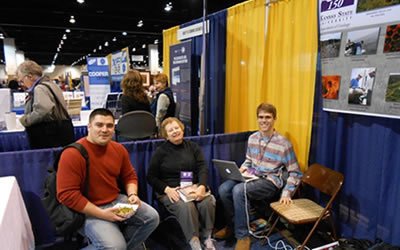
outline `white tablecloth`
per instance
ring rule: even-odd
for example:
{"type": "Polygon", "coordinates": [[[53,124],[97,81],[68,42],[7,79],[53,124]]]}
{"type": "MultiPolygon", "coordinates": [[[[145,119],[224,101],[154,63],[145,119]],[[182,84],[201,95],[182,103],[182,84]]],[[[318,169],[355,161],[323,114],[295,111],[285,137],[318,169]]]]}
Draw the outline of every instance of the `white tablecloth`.
{"type": "Polygon", "coordinates": [[[0,245],[0,249],[17,249],[15,250],[35,249],[35,244],[31,224],[16,178],[13,175],[8,177],[0,177],[0,245]]]}

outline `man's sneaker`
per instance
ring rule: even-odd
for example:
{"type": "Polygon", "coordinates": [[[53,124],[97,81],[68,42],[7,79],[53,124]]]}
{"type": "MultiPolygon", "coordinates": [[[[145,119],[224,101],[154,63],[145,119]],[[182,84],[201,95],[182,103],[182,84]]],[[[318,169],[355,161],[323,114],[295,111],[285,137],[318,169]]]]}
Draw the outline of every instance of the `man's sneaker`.
{"type": "Polygon", "coordinates": [[[231,238],[233,235],[233,229],[230,227],[224,227],[224,228],[215,233],[213,236],[215,239],[224,240],[231,238]]]}
{"type": "Polygon", "coordinates": [[[207,238],[204,242],[204,246],[205,250],[216,250],[216,248],[215,248],[213,240],[211,238],[207,238]]]}
{"type": "Polygon", "coordinates": [[[251,240],[249,236],[247,237],[246,237],[242,239],[238,239],[236,243],[235,250],[250,250],[251,244],[251,240]]]}

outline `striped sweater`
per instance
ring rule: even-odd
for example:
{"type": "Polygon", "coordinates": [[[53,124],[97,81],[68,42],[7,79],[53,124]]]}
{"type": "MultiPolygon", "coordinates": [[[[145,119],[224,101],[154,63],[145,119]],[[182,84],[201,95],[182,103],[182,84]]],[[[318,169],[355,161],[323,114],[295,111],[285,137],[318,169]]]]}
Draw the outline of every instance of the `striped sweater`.
{"type": "Polygon", "coordinates": [[[248,140],[248,146],[246,155],[246,159],[242,165],[248,168],[248,172],[255,174],[259,176],[263,176],[274,183],[277,188],[282,188],[283,183],[282,174],[285,168],[288,170],[288,179],[280,197],[291,197],[292,194],[303,175],[299,167],[296,156],[290,141],[276,131],[275,130],[271,137],[263,137],[260,131],[251,134],[248,140]]]}

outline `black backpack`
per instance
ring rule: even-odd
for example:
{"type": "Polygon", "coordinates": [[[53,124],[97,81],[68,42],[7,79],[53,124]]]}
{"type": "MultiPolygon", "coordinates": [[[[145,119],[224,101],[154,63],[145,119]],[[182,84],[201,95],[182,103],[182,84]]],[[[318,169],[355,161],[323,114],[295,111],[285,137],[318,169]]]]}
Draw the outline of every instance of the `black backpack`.
{"type": "Polygon", "coordinates": [[[58,201],[56,195],[57,195],[56,186],[57,173],[59,160],[62,153],[65,149],[72,147],[76,148],[86,160],[86,172],[84,192],[83,195],[87,198],[88,188],[89,166],[89,159],[88,154],[86,150],[82,144],[77,143],[73,143],[64,147],[58,154],[55,159],[53,163],[53,168],[48,170],[49,174],[46,178],[44,184],[44,196],[41,201],[49,216],[51,222],[54,226],[58,234],[63,235],[67,235],[74,232],[83,226],[85,219],[85,215],[69,208],[58,201]]]}

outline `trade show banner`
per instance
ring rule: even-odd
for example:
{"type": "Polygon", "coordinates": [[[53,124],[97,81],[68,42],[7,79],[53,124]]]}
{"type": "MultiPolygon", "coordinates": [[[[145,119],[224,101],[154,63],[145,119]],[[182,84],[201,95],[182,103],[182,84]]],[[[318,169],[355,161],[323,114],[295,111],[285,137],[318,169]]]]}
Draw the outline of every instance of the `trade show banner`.
{"type": "Polygon", "coordinates": [[[90,100],[90,105],[91,109],[100,108],[103,106],[105,99],[106,95],[110,92],[110,83],[108,62],[107,58],[103,57],[88,57],[87,60],[89,82],[90,100]]]}
{"type": "Polygon", "coordinates": [[[396,118],[400,118],[400,60],[400,1],[360,0],[319,0],[319,16],[321,35],[320,39],[321,45],[321,62],[323,93],[323,109],[328,111],[396,118]]]}
{"type": "Polygon", "coordinates": [[[192,113],[191,115],[192,108],[191,87],[191,66],[192,44],[191,40],[184,42],[170,46],[170,85],[172,91],[173,91],[175,102],[180,103],[180,113],[179,118],[185,125],[185,133],[188,135],[192,135],[192,113]]]}
{"type": "Polygon", "coordinates": [[[123,77],[129,68],[129,54],[128,49],[127,47],[119,51],[112,53],[111,58],[111,72],[112,88],[112,92],[118,92],[121,90],[119,85],[123,77]]]}

